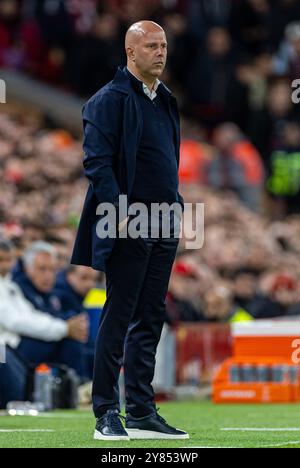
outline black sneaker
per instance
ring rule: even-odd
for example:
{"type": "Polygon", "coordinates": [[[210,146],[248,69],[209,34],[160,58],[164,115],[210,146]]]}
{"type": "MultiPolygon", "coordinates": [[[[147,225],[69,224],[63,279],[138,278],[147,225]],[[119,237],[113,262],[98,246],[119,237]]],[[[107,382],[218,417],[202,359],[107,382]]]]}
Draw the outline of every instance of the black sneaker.
{"type": "Polygon", "coordinates": [[[130,439],[121,422],[121,418],[126,419],[120,415],[118,409],[111,409],[106,411],[104,415],[96,420],[96,426],[94,434],[94,439],[97,440],[130,440],[130,439]]]}
{"type": "Polygon", "coordinates": [[[144,417],[138,418],[133,417],[128,413],[126,417],[126,421],[125,426],[130,439],[189,439],[189,434],[181,430],[172,427],[156,412],[144,417]]]}

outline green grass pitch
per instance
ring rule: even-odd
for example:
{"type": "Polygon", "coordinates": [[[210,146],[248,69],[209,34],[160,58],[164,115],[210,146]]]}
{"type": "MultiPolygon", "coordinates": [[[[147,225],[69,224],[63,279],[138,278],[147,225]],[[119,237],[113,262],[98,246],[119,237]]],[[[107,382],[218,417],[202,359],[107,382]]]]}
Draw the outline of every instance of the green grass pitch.
{"type": "Polygon", "coordinates": [[[45,447],[86,448],[117,447],[121,448],[132,447],[155,448],[198,447],[217,448],[221,447],[240,448],[278,447],[295,448],[300,448],[300,404],[280,405],[215,405],[209,402],[194,402],[170,402],[159,405],[161,414],[171,424],[188,431],[190,435],[190,440],[172,441],[160,440],[120,442],[102,442],[93,440],[94,418],[90,411],[61,411],[44,414],[38,417],[18,417],[0,416],[0,448],[45,447]]]}

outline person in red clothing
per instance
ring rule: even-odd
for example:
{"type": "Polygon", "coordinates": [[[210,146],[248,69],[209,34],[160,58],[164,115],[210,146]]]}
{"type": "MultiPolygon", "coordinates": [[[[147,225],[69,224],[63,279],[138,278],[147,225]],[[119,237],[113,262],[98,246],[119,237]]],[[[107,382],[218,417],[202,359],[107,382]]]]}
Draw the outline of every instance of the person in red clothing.
{"type": "Polygon", "coordinates": [[[207,164],[211,159],[211,152],[208,146],[198,141],[191,139],[186,138],[182,142],[180,148],[180,155],[179,178],[181,184],[188,184],[195,183],[200,184],[206,182],[205,168],[207,164]]]}

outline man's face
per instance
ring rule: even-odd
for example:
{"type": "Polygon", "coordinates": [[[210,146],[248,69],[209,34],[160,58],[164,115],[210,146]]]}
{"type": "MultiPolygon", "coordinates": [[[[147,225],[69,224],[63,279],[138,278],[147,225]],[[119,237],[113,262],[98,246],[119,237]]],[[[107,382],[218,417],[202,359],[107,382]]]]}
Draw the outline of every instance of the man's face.
{"type": "Polygon", "coordinates": [[[135,61],[135,65],[142,75],[157,77],[161,75],[165,68],[167,56],[167,43],[165,33],[161,31],[156,32],[149,32],[142,35],[133,48],[132,57],[135,61]]]}
{"type": "Polygon", "coordinates": [[[255,293],[255,276],[249,273],[244,273],[239,275],[236,279],[234,283],[234,291],[237,296],[245,298],[251,298],[255,293]]]}
{"type": "Polygon", "coordinates": [[[66,245],[62,243],[56,243],[56,244],[52,242],[53,247],[54,246],[57,253],[57,269],[60,270],[64,269],[67,266],[69,258],[70,258],[70,253],[68,249],[67,245],[66,245]]]}
{"type": "Polygon", "coordinates": [[[227,293],[222,291],[223,288],[218,288],[210,290],[206,293],[204,300],[204,307],[205,317],[209,319],[218,319],[220,320],[226,318],[232,306],[230,297],[227,293]]]}
{"type": "Polygon", "coordinates": [[[67,274],[67,278],[73,289],[79,294],[83,297],[85,297],[89,291],[95,287],[98,274],[96,271],[88,267],[82,266],[77,266],[74,270],[67,274]]]}
{"type": "Polygon", "coordinates": [[[13,253],[11,252],[1,251],[0,249],[0,276],[3,277],[7,275],[13,267],[14,257],[13,253]]]}
{"type": "Polygon", "coordinates": [[[37,254],[33,263],[31,266],[26,268],[26,272],[28,276],[38,291],[45,293],[49,293],[53,289],[55,281],[55,277],[57,269],[57,263],[55,258],[51,255],[44,252],[42,252],[37,254]]]}

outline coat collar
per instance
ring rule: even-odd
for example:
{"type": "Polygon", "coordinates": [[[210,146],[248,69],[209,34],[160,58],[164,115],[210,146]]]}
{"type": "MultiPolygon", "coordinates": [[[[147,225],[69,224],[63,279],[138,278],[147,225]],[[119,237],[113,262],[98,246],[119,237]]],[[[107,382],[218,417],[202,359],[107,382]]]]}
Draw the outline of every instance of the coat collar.
{"type": "MultiPolygon", "coordinates": [[[[114,78],[111,83],[111,88],[117,91],[127,94],[132,94],[133,90],[131,83],[130,77],[129,76],[127,72],[126,74],[126,67],[123,68],[119,67],[114,78]]],[[[168,87],[161,82],[160,81],[159,90],[169,97],[172,95],[171,91],[167,88],[168,87]]]]}

